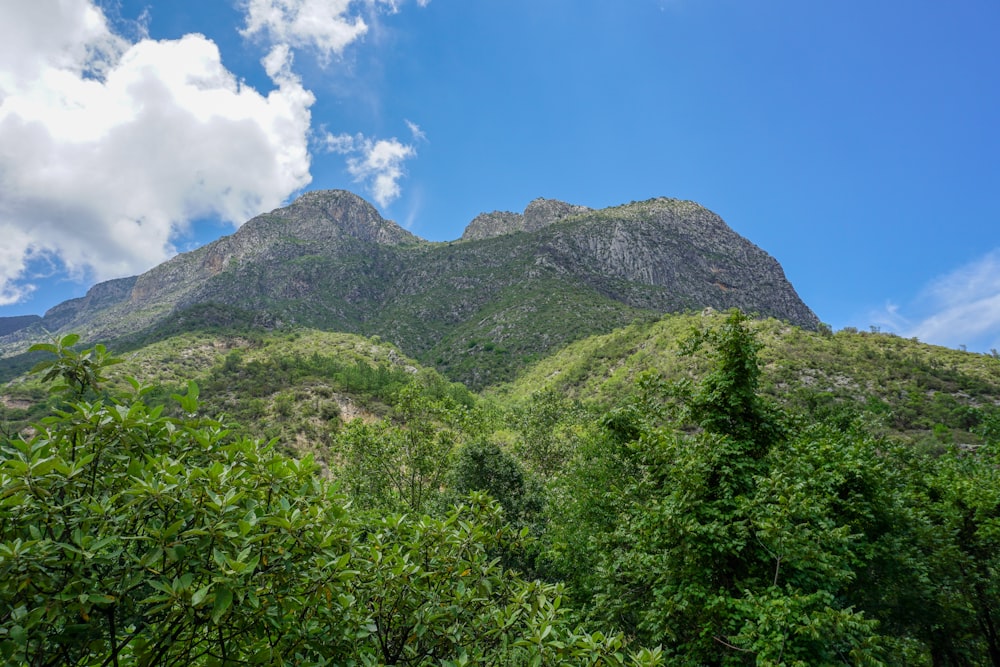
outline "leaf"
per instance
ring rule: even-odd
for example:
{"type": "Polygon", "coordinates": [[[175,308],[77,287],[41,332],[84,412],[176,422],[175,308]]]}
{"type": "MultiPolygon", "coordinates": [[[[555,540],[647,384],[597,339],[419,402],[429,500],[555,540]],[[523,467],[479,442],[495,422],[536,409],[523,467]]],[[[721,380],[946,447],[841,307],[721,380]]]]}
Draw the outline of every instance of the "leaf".
{"type": "Polygon", "coordinates": [[[212,614],[211,618],[214,623],[218,624],[221,618],[232,604],[233,596],[232,591],[226,587],[221,587],[216,591],[212,614]]]}
{"type": "Polygon", "coordinates": [[[211,584],[210,584],[203,587],[197,591],[192,595],[191,602],[192,606],[196,607],[200,605],[207,595],[211,588],[211,584]]]}

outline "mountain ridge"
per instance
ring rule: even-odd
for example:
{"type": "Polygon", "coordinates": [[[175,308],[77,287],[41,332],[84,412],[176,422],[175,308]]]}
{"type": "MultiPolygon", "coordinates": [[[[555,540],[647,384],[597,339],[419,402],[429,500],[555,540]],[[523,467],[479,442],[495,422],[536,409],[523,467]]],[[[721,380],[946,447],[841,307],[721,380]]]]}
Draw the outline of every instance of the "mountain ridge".
{"type": "Polygon", "coordinates": [[[269,327],[290,325],[382,336],[408,353],[457,379],[480,386],[504,379],[531,358],[583,336],[605,332],[639,318],[707,307],[723,310],[734,307],[815,330],[820,320],[799,298],[775,259],[728,227],[719,216],[693,202],[661,197],[597,210],[553,200],[534,199],[521,214],[486,214],[471,221],[461,239],[449,242],[427,242],[381,216],[367,201],[347,191],[318,191],[305,194],[287,206],[252,218],[233,234],[176,257],[140,275],[97,284],[85,296],[55,306],[39,321],[0,339],[0,348],[7,356],[44,331],[81,333],[85,339],[113,340],[162,327],[192,308],[214,304],[242,319],[269,327]]]}

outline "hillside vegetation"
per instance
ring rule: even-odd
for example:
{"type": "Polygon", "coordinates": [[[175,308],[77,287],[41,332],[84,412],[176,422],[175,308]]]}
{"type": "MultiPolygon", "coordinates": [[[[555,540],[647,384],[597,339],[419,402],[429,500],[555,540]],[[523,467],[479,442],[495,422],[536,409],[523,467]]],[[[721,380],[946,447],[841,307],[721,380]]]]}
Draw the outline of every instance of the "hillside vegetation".
{"type": "MultiPolygon", "coordinates": [[[[886,334],[851,330],[813,332],[794,327],[771,318],[748,323],[760,342],[761,391],[786,408],[813,418],[850,420],[865,413],[886,432],[907,441],[941,445],[979,443],[975,432],[977,409],[1000,406],[1000,360],[994,356],[959,351],[886,334]]],[[[640,322],[608,334],[581,340],[538,362],[514,381],[489,392],[506,400],[523,401],[539,390],[547,390],[606,409],[614,407],[623,397],[634,393],[639,377],[651,372],[671,382],[694,378],[705,371],[708,362],[703,355],[683,353],[691,334],[718,325],[725,315],[710,310],[700,314],[670,315],[651,322],[640,322]]]]}
{"type": "Polygon", "coordinates": [[[478,215],[458,242],[430,243],[408,233],[351,192],[308,192],[290,205],[248,220],[237,232],[134,276],[105,282],[37,317],[0,319],[0,663],[18,665],[230,667],[234,665],[619,666],[1000,665],[1000,358],[936,347],[875,332],[829,331],[799,298],[775,260],[696,203],[661,197],[599,210],[539,198],[521,212],[478,215]]]}
{"type": "Polygon", "coordinates": [[[7,424],[0,438],[0,656],[14,664],[130,665],[329,664],[386,665],[1000,665],[1000,420],[998,360],[877,334],[807,332],[773,320],[750,320],[737,311],[670,316],[574,343],[506,385],[478,395],[415,363],[381,340],[313,331],[178,333],[114,357],[102,345],[81,350],[74,335],[37,346],[35,375],[5,387],[7,424]]]}

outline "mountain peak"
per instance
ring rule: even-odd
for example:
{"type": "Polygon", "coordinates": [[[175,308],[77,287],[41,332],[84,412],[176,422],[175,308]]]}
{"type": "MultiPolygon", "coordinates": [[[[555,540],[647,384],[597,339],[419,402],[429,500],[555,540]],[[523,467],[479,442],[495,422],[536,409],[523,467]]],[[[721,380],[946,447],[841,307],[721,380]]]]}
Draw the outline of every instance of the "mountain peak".
{"type": "Polygon", "coordinates": [[[469,223],[460,240],[479,240],[523,231],[528,232],[536,231],[570,216],[591,211],[588,207],[571,204],[557,200],[538,197],[531,201],[522,214],[506,211],[495,211],[478,215],[469,223]]]}
{"type": "Polygon", "coordinates": [[[395,245],[417,242],[421,240],[392,221],[384,219],[371,204],[359,196],[346,190],[320,190],[305,193],[288,205],[256,217],[245,224],[235,236],[246,230],[250,233],[265,232],[276,232],[282,237],[291,237],[308,241],[327,241],[339,238],[348,237],[371,243],[395,245]]]}
{"type": "Polygon", "coordinates": [[[528,204],[523,214],[525,231],[535,231],[573,215],[587,212],[593,210],[585,206],[574,205],[554,199],[536,198],[528,204]]]}

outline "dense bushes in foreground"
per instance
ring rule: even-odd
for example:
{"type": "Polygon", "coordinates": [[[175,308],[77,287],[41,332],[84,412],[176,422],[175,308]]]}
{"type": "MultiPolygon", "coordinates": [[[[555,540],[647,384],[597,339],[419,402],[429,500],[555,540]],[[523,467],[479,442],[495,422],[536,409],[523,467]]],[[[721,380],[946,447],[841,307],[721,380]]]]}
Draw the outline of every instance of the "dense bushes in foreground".
{"type": "Polygon", "coordinates": [[[332,439],[328,477],[309,459],[286,458],[270,444],[234,436],[221,424],[198,416],[197,386],[175,396],[185,417],[165,417],[135,382],[129,395],[108,395],[103,372],[113,361],[102,347],[75,352],[73,336],[39,348],[53,356],[38,368],[65,398],[62,408],[39,424],[37,434],[0,441],[0,655],[11,664],[618,665],[1000,665],[1000,417],[986,409],[976,416],[982,447],[935,454],[881,440],[866,417],[806,420],[776,408],[759,391],[758,343],[742,315],[734,311],[721,325],[694,333],[686,347],[709,349],[713,367],[695,382],[672,383],[648,374],[636,394],[599,418],[550,391],[518,410],[465,402],[409,384],[401,389],[391,416],[377,423],[352,422],[332,439]]]}
{"type": "Polygon", "coordinates": [[[335,486],[323,480],[310,460],[298,461],[276,454],[272,445],[229,437],[220,424],[198,418],[197,387],[177,397],[188,417],[171,419],[143,404],[141,386],[128,396],[102,395],[103,369],[113,361],[101,347],[80,353],[72,350],[73,336],[43,348],[56,356],[41,369],[67,395],[65,406],[42,423],[36,436],[3,441],[0,453],[0,656],[11,665],[221,665],[244,664],[348,665],[571,664],[659,664],[658,651],[626,652],[623,636],[575,631],[566,623],[559,586],[529,581],[501,568],[493,554],[499,546],[520,539],[503,520],[498,504],[475,493],[440,517],[393,515],[375,518],[354,511],[335,486]]]}

